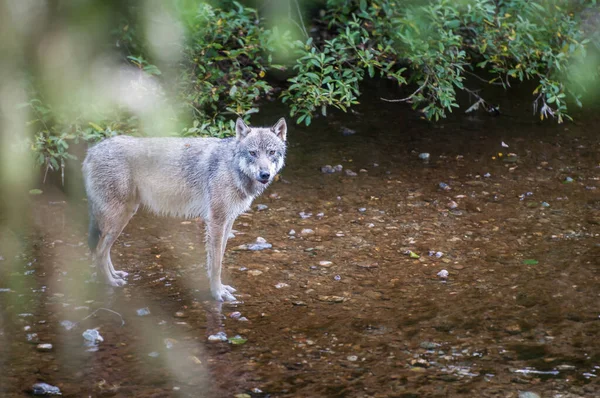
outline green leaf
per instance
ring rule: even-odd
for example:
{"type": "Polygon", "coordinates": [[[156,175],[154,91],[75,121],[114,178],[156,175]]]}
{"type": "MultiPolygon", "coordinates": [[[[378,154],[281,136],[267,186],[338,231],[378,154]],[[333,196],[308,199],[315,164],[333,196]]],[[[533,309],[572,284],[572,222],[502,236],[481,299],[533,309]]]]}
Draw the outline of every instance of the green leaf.
{"type": "Polygon", "coordinates": [[[523,264],[526,265],[536,265],[540,262],[534,259],[525,259],[524,261],[523,259],[523,264]]]}
{"type": "Polygon", "coordinates": [[[228,342],[233,345],[242,345],[246,343],[247,341],[247,339],[245,339],[240,336],[236,336],[228,339],[228,342]]]}
{"type": "Polygon", "coordinates": [[[35,196],[40,195],[44,192],[42,190],[38,189],[31,189],[29,192],[30,195],[34,195],[35,196]]]}

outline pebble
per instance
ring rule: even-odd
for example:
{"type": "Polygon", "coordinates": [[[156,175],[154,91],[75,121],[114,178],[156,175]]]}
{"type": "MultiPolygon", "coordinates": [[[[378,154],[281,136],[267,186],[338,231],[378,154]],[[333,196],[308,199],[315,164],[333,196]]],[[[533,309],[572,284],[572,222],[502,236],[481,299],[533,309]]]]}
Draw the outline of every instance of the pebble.
{"type": "Polygon", "coordinates": [[[39,338],[37,333],[27,333],[26,336],[27,342],[36,344],[39,342],[39,338]]]}
{"type": "Polygon", "coordinates": [[[315,233],[314,230],[310,229],[302,229],[301,232],[302,235],[311,235],[315,233]]]}
{"type": "Polygon", "coordinates": [[[289,284],[281,282],[275,285],[275,288],[279,289],[287,287],[289,287],[289,284]]]}
{"type": "Polygon", "coordinates": [[[564,183],[572,183],[574,181],[573,178],[569,177],[566,177],[564,181],[564,183]]]}
{"type": "Polygon", "coordinates": [[[356,177],[358,174],[355,172],[349,169],[345,169],[345,172],[346,176],[352,177],[356,177]]]}
{"type": "Polygon", "coordinates": [[[241,316],[241,312],[237,311],[230,313],[229,316],[230,318],[235,319],[239,319],[241,316]]]}
{"type": "Polygon", "coordinates": [[[184,312],[182,311],[178,311],[173,315],[177,318],[186,318],[187,316],[188,315],[184,312]]]}
{"type": "Polygon", "coordinates": [[[445,190],[443,191],[447,191],[451,190],[451,187],[447,184],[443,182],[440,182],[438,185],[440,189],[445,190]]]}
{"type": "Polygon", "coordinates": [[[343,170],[343,166],[339,164],[333,167],[333,168],[335,172],[341,172],[343,170]]]}
{"type": "Polygon", "coordinates": [[[178,341],[172,338],[165,338],[163,341],[165,345],[166,348],[169,349],[173,348],[178,342],[178,341]]]}
{"type": "Polygon", "coordinates": [[[347,300],[345,297],[337,296],[330,296],[320,295],[322,296],[318,296],[318,300],[321,301],[333,303],[339,303],[343,302],[347,300]]]}
{"type": "Polygon", "coordinates": [[[447,205],[449,209],[454,209],[458,208],[458,204],[454,201],[449,201],[447,205]]]}
{"type": "Polygon", "coordinates": [[[486,173],[482,176],[485,178],[490,178],[491,176],[492,175],[488,172],[489,173],[486,173]]]}
{"type": "Polygon", "coordinates": [[[356,131],[352,129],[346,127],[342,127],[341,130],[342,135],[344,136],[348,136],[356,134],[356,131]]]}
{"type": "Polygon", "coordinates": [[[151,314],[151,313],[148,307],[143,308],[139,309],[136,312],[138,316],[146,316],[151,314]]]}
{"type": "Polygon", "coordinates": [[[263,272],[259,270],[252,270],[248,271],[248,274],[252,276],[258,276],[262,274],[263,272]]]}
{"type": "Polygon", "coordinates": [[[341,280],[341,276],[339,275],[335,275],[334,278],[334,280],[339,281],[341,280]]]}
{"type": "Polygon", "coordinates": [[[257,206],[256,206],[258,211],[263,211],[269,208],[268,207],[268,206],[264,204],[257,204],[257,206]]]}
{"type": "Polygon", "coordinates": [[[215,342],[224,342],[228,340],[226,333],[221,331],[216,334],[208,336],[208,341],[215,342]]]}
{"type": "Polygon", "coordinates": [[[292,236],[296,235],[296,231],[293,229],[291,229],[288,233],[288,235],[292,236]]]}
{"type": "Polygon", "coordinates": [[[421,153],[418,155],[419,159],[420,159],[424,161],[429,161],[430,157],[430,154],[428,153],[421,153]]]}
{"type": "Polygon", "coordinates": [[[98,330],[94,329],[88,329],[82,333],[83,338],[85,339],[86,343],[93,345],[95,345],[104,341],[103,337],[99,334],[98,330]]]}
{"type": "Polygon", "coordinates": [[[361,213],[366,211],[367,209],[364,207],[362,207],[358,209],[359,213],[360,211],[361,213]]]}
{"type": "Polygon", "coordinates": [[[523,392],[524,391],[519,391],[518,396],[518,398],[540,398],[540,395],[536,393],[527,391],[523,392]]]}
{"type": "Polygon", "coordinates": [[[44,352],[48,352],[52,350],[53,349],[53,345],[49,343],[41,343],[36,346],[37,351],[44,352]]]}
{"type": "Polygon", "coordinates": [[[159,357],[160,354],[158,352],[154,351],[155,352],[151,352],[147,355],[153,358],[155,358],[159,357]]]}
{"type": "Polygon", "coordinates": [[[254,243],[246,245],[247,250],[254,251],[258,251],[272,248],[272,244],[268,243],[267,242],[264,238],[260,237],[256,238],[256,243],[254,243]]]}
{"type": "Polygon", "coordinates": [[[446,270],[444,269],[437,273],[437,277],[438,276],[443,279],[447,279],[449,275],[449,272],[446,270]]]}
{"type": "Polygon", "coordinates": [[[347,357],[347,360],[353,362],[358,360],[358,357],[355,355],[351,355],[347,357]]]}
{"type": "Polygon", "coordinates": [[[323,260],[319,262],[319,265],[323,267],[330,267],[333,263],[331,261],[323,260]]]}
{"type": "Polygon", "coordinates": [[[62,394],[59,388],[55,386],[50,385],[46,383],[37,383],[32,386],[32,391],[33,395],[62,395],[62,394]]]}
{"type": "Polygon", "coordinates": [[[311,217],[312,215],[312,213],[308,213],[303,211],[299,213],[299,216],[303,219],[307,219],[311,217]]]}
{"type": "Polygon", "coordinates": [[[330,174],[335,173],[335,172],[334,168],[330,165],[325,165],[325,166],[320,167],[321,173],[326,174],[330,174]]]}

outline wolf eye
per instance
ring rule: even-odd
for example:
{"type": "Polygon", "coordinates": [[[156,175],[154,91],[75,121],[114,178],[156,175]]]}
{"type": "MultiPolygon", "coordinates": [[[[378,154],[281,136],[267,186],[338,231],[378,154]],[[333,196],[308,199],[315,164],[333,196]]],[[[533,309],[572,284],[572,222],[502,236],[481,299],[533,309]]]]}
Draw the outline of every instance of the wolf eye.
{"type": "Polygon", "coordinates": [[[270,150],[269,152],[268,150],[268,154],[271,156],[275,155],[275,151],[274,150],[270,150]]]}
{"type": "Polygon", "coordinates": [[[252,157],[256,157],[257,155],[256,151],[249,151],[249,153],[252,157]]]}

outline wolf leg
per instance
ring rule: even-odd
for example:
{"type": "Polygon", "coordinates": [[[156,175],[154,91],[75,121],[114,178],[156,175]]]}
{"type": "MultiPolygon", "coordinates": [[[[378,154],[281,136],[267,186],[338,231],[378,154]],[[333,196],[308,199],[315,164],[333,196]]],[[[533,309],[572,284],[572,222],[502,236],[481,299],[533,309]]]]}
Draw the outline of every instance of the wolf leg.
{"type": "Polygon", "coordinates": [[[214,298],[219,301],[233,301],[237,299],[231,293],[236,290],[230,286],[223,285],[221,281],[221,273],[224,245],[227,238],[225,232],[227,228],[228,222],[214,219],[208,221],[206,226],[207,232],[207,239],[206,243],[208,276],[209,276],[211,293],[214,298]]]}
{"type": "MultiPolygon", "coordinates": [[[[118,231],[117,237],[120,235],[130,220],[136,213],[139,207],[139,204],[133,204],[128,206],[128,210],[129,216],[127,216],[127,213],[124,215],[122,220],[125,220],[123,226],[119,232],[118,231]]],[[[109,269],[113,277],[122,279],[128,277],[129,273],[125,271],[119,271],[115,270],[115,269],[109,254],[108,260],[109,264],[109,269]]]]}
{"type": "Polygon", "coordinates": [[[95,254],[97,270],[104,278],[107,284],[114,286],[124,286],[127,282],[123,278],[129,274],[124,271],[116,271],[113,266],[110,255],[110,251],[114,243],[135,212],[132,208],[122,204],[111,206],[110,214],[103,214],[103,217],[99,217],[101,228],[101,234],[95,254]]]}

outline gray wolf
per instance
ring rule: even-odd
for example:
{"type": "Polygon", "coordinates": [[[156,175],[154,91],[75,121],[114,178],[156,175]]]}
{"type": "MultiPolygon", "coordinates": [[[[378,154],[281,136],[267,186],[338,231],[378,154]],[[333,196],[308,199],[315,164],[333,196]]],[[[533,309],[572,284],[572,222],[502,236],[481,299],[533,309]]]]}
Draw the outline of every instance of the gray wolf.
{"type": "Polygon", "coordinates": [[[207,268],[212,296],[219,301],[230,301],[235,300],[233,287],[221,284],[221,267],[228,236],[236,218],[250,207],[253,200],[263,192],[283,166],[286,152],[287,127],[284,117],[271,127],[249,127],[239,117],[236,123],[236,137],[223,139],[211,138],[138,138],[127,136],[119,136],[107,139],[90,148],[83,163],[83,176],[88,199],[90,220],[88,241],[99,276],[111,286],[122,286],[126,284],[127,272],[115,270],[110,257],[110,248],[141,205],[159,215],[193,218],[199,217],[206,223],[206,234],[207,268]]]}

